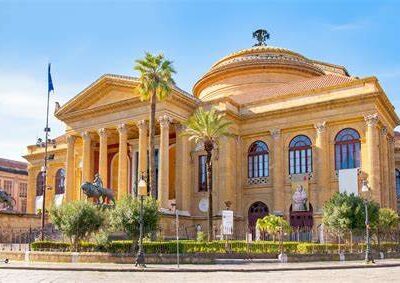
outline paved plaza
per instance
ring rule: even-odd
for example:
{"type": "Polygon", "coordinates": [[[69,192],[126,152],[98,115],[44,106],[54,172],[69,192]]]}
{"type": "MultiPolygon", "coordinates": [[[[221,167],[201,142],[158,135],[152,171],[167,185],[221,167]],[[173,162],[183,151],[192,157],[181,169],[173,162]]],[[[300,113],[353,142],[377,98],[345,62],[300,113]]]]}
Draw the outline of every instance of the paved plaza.
{"type": "Polygon", "coordinates": [[[5,282],[116,282],[217,282],[244,282],[260,280],[264,282],[352,282],[398,282],[400,277],[400,260],[394,259],[378,260],[375,265],[366,265],[361,261],[292,263],[285,264],[266,262],[256,262],[240,264],[190,265],[182,265],[178,271],[176,265],[150,265],[143,271],[127,264],[70,264],[11,262],[7,265],[0,264],[0,283],[5,282]]]}
{"type": "Polygon", "coordinates": [[[307,270],[285,271],[263,272],[198,272],[194,273],[190,272],[175,273],[157,272],[107,272],[85,271],[48,271],[40,270],[36,271],[32,270],[0,270],[0,283],[21,282],[104,282],[164,282],[224,282],[308,282],[399,282],[400,274],[400,267],[392,267],[390,268],[347,269],[341,270],[307,270]]]}

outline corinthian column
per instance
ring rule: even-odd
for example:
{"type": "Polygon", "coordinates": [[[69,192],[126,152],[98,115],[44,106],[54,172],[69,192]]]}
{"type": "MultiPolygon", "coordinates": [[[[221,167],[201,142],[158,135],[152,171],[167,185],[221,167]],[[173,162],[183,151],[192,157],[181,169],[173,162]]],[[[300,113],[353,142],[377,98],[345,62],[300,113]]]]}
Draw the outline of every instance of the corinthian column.
{"type": "Polygon", "coordinates": [[[75,164],[74,152],[76,137],[74,136],[69,135],[68,137],[67,135],[67,143],[66,164],[66,179],[65,186],[66,184],[65,193],[65,202],[69,202],[77,198],[77,192],[75,192],[74,185],[75,175],[74,177],[75,168],[74,164],[75,164]]]}
{"type": "Polygon", "coordinates": [[[119,147],[118,170],[118,199],[120,199],[128,194],[128,155],[127,148],[128,150],[127,143],[127,128],[125,124],[121,124],[118,126],[119,138],[119,147]]]}
{"type": "Polygon", "coordinates": [[[382,173],[381,180],[381,196],[382,206],[386,207],[390,207],[390,177],[389,175],[390,165],[388,147],[388,132],[386,127],[381,128],[381,142],[382,166],[380,166],[381,172],[382,173]]]}
{"type": "Polygon", "coordinates": [[[83,164],[82,165],[82,176],[83,182],[88,182],[92,181],[90,177],[90,171],[91,165],[90,167],[91,155],[91,140],[90,133],[86,131],[82,133],[83,144],[82,159],[83,164]]]}
{"type": "Polygon", "coordinates": [[[311,194],[311,202],[317,212],[323,205],[323,203],[329,199],[331,194],[329,190],[329,179],[327,165],[327,149],[326,142],[327,144],[326,129],[326,121],[314,124],[316,131],[316,161],[316,165],[317,187],[313,187],[311,194]]]}
{"type": "Polygon", "coordinates": [[[159,164],[159,169],[158,190],[158,198],[161,208],[168,208],[169,184],[169,126],[172,121],[172,119],[166,115],[159,117],[160,129],[160,146],[159,155],[160,159],[159,164]]]}
{"type": "Polygon", "coordinates": [[[373,114],[364,116],[366,123],[366,138],[367,156],[368,160],[366,168],[367,170],[368,178],[372,193],[372,198],[380,204],[381,204],[380,187],[380,179],[379,156],[378,131],[377,126],[379,119],[378,114],[373,114]]]}
{"type": "Polygon", "coordinates": [[[285,209],[285,192],[284,179],[282,167],[282,150],[281,129],[271,129],[271,133],[273,140],[273,159],[272,166],[273,182],[273,186],[274,214],[283,214],[285,209]]]}
{"type": "Polygon", "coordinates": [[[103,182],[103,187],[108,187],[108,147],[108,134],[107,129],[103,128],[98,130],[99,138],[100,138],[99,153],[99,174],[103,182]]]}
{"type": "Polygon", "coordinates": [[[176,126],[176,163],[175,172],[176,194],[176,205],[179,210],[188,211],[190,212],[191,208],[192,193],[192,189],[190,184],[191,176],[191,172],[190,167],[192,167],[190,153],[190,144],[187,136],[182,136],[185,126],[178,124],[176,126]]]}
{"type": "Polygon", "coordinates": [[[148,129],[148,124],[146,120],[142,120],[136,123],[139,129],[139,155],[138,168],[139,176],[143,173],[147,172],[147,147],[148,141],[147,143],[148,129]]]}

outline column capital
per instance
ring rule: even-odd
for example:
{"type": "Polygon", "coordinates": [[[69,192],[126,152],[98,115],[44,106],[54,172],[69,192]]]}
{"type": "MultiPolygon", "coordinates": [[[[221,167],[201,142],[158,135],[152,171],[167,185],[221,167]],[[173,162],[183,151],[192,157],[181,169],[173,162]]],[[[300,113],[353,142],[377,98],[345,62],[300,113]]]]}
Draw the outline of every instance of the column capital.
{"type": "Polygon", "coordinates": [[[76,136],[71,135],[67,135],[66,140],[68,145],[72,145],[74,144],[76,140],[76,136]]]}
{"type": "Polygon", "coordinates": [[[81,133],[82,138],[87,141],[89,141],[91,138],[90,133],[89,131],[85,131],[81,133]]]}
{"type": "Polygon", "coordinates": [[[381,133],[384,138],[385,137],[388,135],[388,130],[386,126],[384,126],[383,128],[382,126],[381,133]]]}
{"type": "Polygon", "coordinates": [[[127,125],[123,123],[121,125],[120,123],[117,127],[117,129],[120,135],[123,135],[127,133],[127,125]]]}
{"type": "Polygon", "coordinates": [[[97,130],[99,136],[102,137],[107,137],[109,132],[108,129],[104,128],[101,128],[97,130]]]}
{"type": "Polygon", "coordinates": [[[140,120],[136,122],[137,127],[141,130],[146,130],[148,128],[148,124],[147,120],[140,120]]]}
{"type": "Polygon", "coordinates": [[[274,140],[278,139],[279,137],[280,139],[281,133],[281,129],[277,128],[274,128],[270,130],[270,132],[274,140]]]}
{"type": "Polygon", "coordinates": [[[178,123],[173,126],[175,126],[175,130],[177,134],[179,134],[186,130],[187,127],[184,125],[180,123],[178,123]]]}
{"type": "Polygon", "coordinates": [[[172,118],[167,115],[163,115],[159,117],[158,120],[160,124],[161,129],[162,128],[166,128],[169,127],[170,123],[171,125],[172,119],[172,118]]]}
{"type": "Polygon", "coordinates": [[[364,115],[364,119],[367,125],[367,126],[371,127],[377,125],[378,121],[379,121],[379,117],[377,113],[372,113],[374,114],[370,114],[364,115]]]}
{"type": "Polygon", "coordinates": [[[314,126],[318,134],[320,134],[326,131],[326,121],[322,121],[324,122],[319,122],[314,124],[314,126]]]}

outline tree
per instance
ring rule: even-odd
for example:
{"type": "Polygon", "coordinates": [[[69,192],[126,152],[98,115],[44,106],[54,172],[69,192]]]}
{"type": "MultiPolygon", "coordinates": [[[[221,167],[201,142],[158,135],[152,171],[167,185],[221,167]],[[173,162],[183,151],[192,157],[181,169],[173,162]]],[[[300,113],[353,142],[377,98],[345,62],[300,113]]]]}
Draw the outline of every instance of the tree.
{"type": "MultiPolygon", "coordinates": [[[[112,227],[116,230],[122,230],[127,234],[130,239],[133,239],[133,245],[136,245],[139,237],[140,229],[140,198],[135,198],[129,195],[123,198],[117,202],[115,208],[111,212],[111,223],[112,227]]],[[[151,197],[144,198],[143,209],[144,231],[151,234],[152,232],[156,231],[159,219],[159,214],[157,201],[151,197]]]]}
{"type": "Polygon", "coordinates": [[[230,136],[229,130],[230,122],[224,120],[223,114],[218,112],[213,108],[209,111],[205,111],[201,106],[187,121],[185,124],[187,128],[183,134],[189,136],[189,140],[194,140],[196,144],[202,143],[207,154],[206,160],[207,176],[208,206],[208,241],[212,241],[213,220],[212,185],[212,153],[214,149],[218,144],[220,138],[224,136],[230,136]]]}
{"type": "Polygon", "coordinates": [[[386,236],[390,236],[398,227],[399,223],[399,215],[393,210],[389,208],[380,208],[379,211],[377,230],[378,238],[379,241],[386,238],[386,236]]]}
{"type": "Polygon", "coordinates": [[[176,72],[172,66],[172,62],[164,58],[164,55],[160,54],[155,56],[147,52],[144,59],[136,60],[136,64],[133,68],[140,73],[139,84],[137,87],[142,101],[149,101],[151,109],[150,113],[149,126],[149,183],[151,195],[155,198],[157,198],[156,184],[155,167],[155,122],[156,104],[157,100],[161,101],[167,98],[171,93],[174,82],[171,75],[176,72]]]}
{"type": "Polygon", "coordinates": [[[99,230],[105,220],[104,213],[92,203],[81,201],[75,201],[73,202],[69,202],[64,204],[59,207],[53,206],[50,212],[50,217],[52,222],[70,241],[74,250],[78,250],[80,241],[86,239],[93,233],[99,230]]]}
{"type": "MultiPolygon", "coordinates": [[[[354,231],[363,231],[365,228],[365,211],[364,200],[360,197],[353,194],[348,195],[347,193],[335,193],[329,201],[324,204],[323,215],[323,223],[329,228],[335,231],[340,235],[349,230],[354,231]]],[[[370,224],[371,228],[376,226],[378,219],[378,215],[379,205],[373,201],[368,201],[368,211],[370,224]]]]}
{"type": "Polygon", "coordinates": [[[292,229],[291,228],[288,222],[282,217],[281,217],[274,215],[268,215],[263,218],[260,218],[257,220],[256,227],[258,229],[262,232],[266,232],[271,235],[272,235],[273,239],[274,242],[276,237],[279,233],[283,232],[282,233],[288,232],[292,229]]]}

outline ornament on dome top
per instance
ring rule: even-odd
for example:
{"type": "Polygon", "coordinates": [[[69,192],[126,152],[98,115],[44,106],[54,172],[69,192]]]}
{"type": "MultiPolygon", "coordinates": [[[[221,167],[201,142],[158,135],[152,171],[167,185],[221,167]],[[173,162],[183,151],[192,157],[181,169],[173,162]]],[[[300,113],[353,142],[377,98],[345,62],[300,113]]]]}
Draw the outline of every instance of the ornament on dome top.
{"type": "Polygon", "coordinates": [[[258,42],[253,46],[266,46],[266,40],[270,38],[270,35],[267,30],[263,29],[259,29],[255,31],[254,31],[252,35],[253,35],[253,38],[256,38],[258,42]]]}

